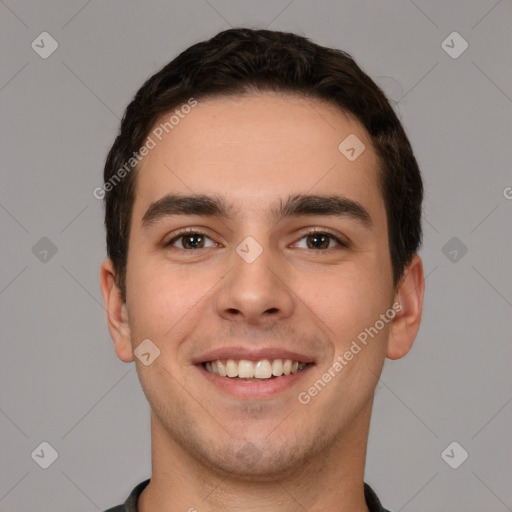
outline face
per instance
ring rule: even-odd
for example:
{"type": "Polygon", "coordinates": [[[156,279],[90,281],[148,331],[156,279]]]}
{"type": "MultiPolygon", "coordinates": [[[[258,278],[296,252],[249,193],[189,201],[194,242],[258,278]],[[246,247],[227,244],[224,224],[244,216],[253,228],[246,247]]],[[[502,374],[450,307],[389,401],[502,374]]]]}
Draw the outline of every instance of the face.
{"type": "Polygon", "coordinates": [[[347,438],[357,439],[356,430],[367,426],[375,387],[385,356],[398,357],[407,351],[416,332],[410,320],[407,341],[402,337],[407,300],[393,284],[385,207],[379,184],[379,163],[370,140],[360,123],[332,106],[298,97],[263,94],[201,101],[149,153],[138,170],[126,275],[126,303],[119,308],[118,325],[111,327],[118,357],[127,362],[134,359],[133,350],[145,339],[161,352],[148,367],[135,357],[139,379],[160,429],[176,444],[204,465],[253,477],[285,472],[347,438]],[[337,148],[349,134],[364,144],[365,149],[354,161],[337,148]],[[240,370],[240,377],[222,376],[240,370]],[[216,373],[212,361],[221,360],[216,373]]]}

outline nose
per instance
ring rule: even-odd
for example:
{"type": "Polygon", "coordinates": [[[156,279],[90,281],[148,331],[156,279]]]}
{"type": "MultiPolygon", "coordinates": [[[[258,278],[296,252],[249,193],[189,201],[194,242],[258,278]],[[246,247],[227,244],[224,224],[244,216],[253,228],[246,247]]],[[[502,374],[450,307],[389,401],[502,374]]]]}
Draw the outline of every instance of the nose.
{"type": "Polygon", "coordinates": [[[217,313],[222,317],[230,321],[241,321],[254,325],[285,319],[291,316],[296,306],[296,300],[287,278],[286,266],[279,256],[266,245],[260,244],[262,251],[255,259],[244,257],[243,249],[255,250],[250,245],[239,248],[239,252],[234,252],[232,269],[227,275],[217,293],[216,301],[217,313]]]}

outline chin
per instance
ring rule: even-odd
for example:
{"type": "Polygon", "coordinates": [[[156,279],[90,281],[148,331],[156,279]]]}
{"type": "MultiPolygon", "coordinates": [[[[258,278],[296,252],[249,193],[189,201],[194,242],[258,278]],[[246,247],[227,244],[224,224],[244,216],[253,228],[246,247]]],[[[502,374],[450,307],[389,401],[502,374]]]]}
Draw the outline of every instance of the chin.
{"type": "MultiPolygon", "coordinates": [[[[235,441],[228,446],[219,447],[216,451],[207,453],[202,460],[211,470],[227,475],[232,479],[251,482],[272,482],[290,476],[298,471],[308,457],[309,450],[305,447],[299,452],[295,446],[272,445],[268,442],[235,441]]],[[[203,450],[212,449],[211,444],[207,447],[203,447],[203,450]]]]}

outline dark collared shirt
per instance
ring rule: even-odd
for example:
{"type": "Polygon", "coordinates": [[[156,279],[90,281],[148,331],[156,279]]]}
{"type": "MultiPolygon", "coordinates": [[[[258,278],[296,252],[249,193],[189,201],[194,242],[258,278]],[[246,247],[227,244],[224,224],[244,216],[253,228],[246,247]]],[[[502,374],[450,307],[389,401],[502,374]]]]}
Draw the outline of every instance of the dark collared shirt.
{"type": "MultiPolygon", "coordinates": [[[[105,512],[138,512],[138,499],[144,489],[149,484],[150,478],[138,484],[135,488],[134,488],[124,504],[106,510],[105,512]]],[[[366,503],[370,512],[389,512],[388,510],[383,508],[377,496],[368,484],[364,483],[364,490],[366,503]]]]}

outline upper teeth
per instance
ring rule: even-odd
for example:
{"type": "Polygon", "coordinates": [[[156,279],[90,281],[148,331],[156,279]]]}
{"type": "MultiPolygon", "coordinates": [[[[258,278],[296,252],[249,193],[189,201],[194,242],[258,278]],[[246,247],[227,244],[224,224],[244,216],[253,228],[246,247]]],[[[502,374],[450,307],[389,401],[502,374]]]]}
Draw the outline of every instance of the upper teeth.
{"type": "Polygon", "coordinates": [[[303,369],[308,364],[288,359],[275,359],[271,361],[267,359],[256,361],[227,359],[229,360],[218,360],[207,362],[204,365],[207,371],[226,377],[253,378],[268,379],[274,376],[288,375],[291,373],[295,373],[303,369]]]}

